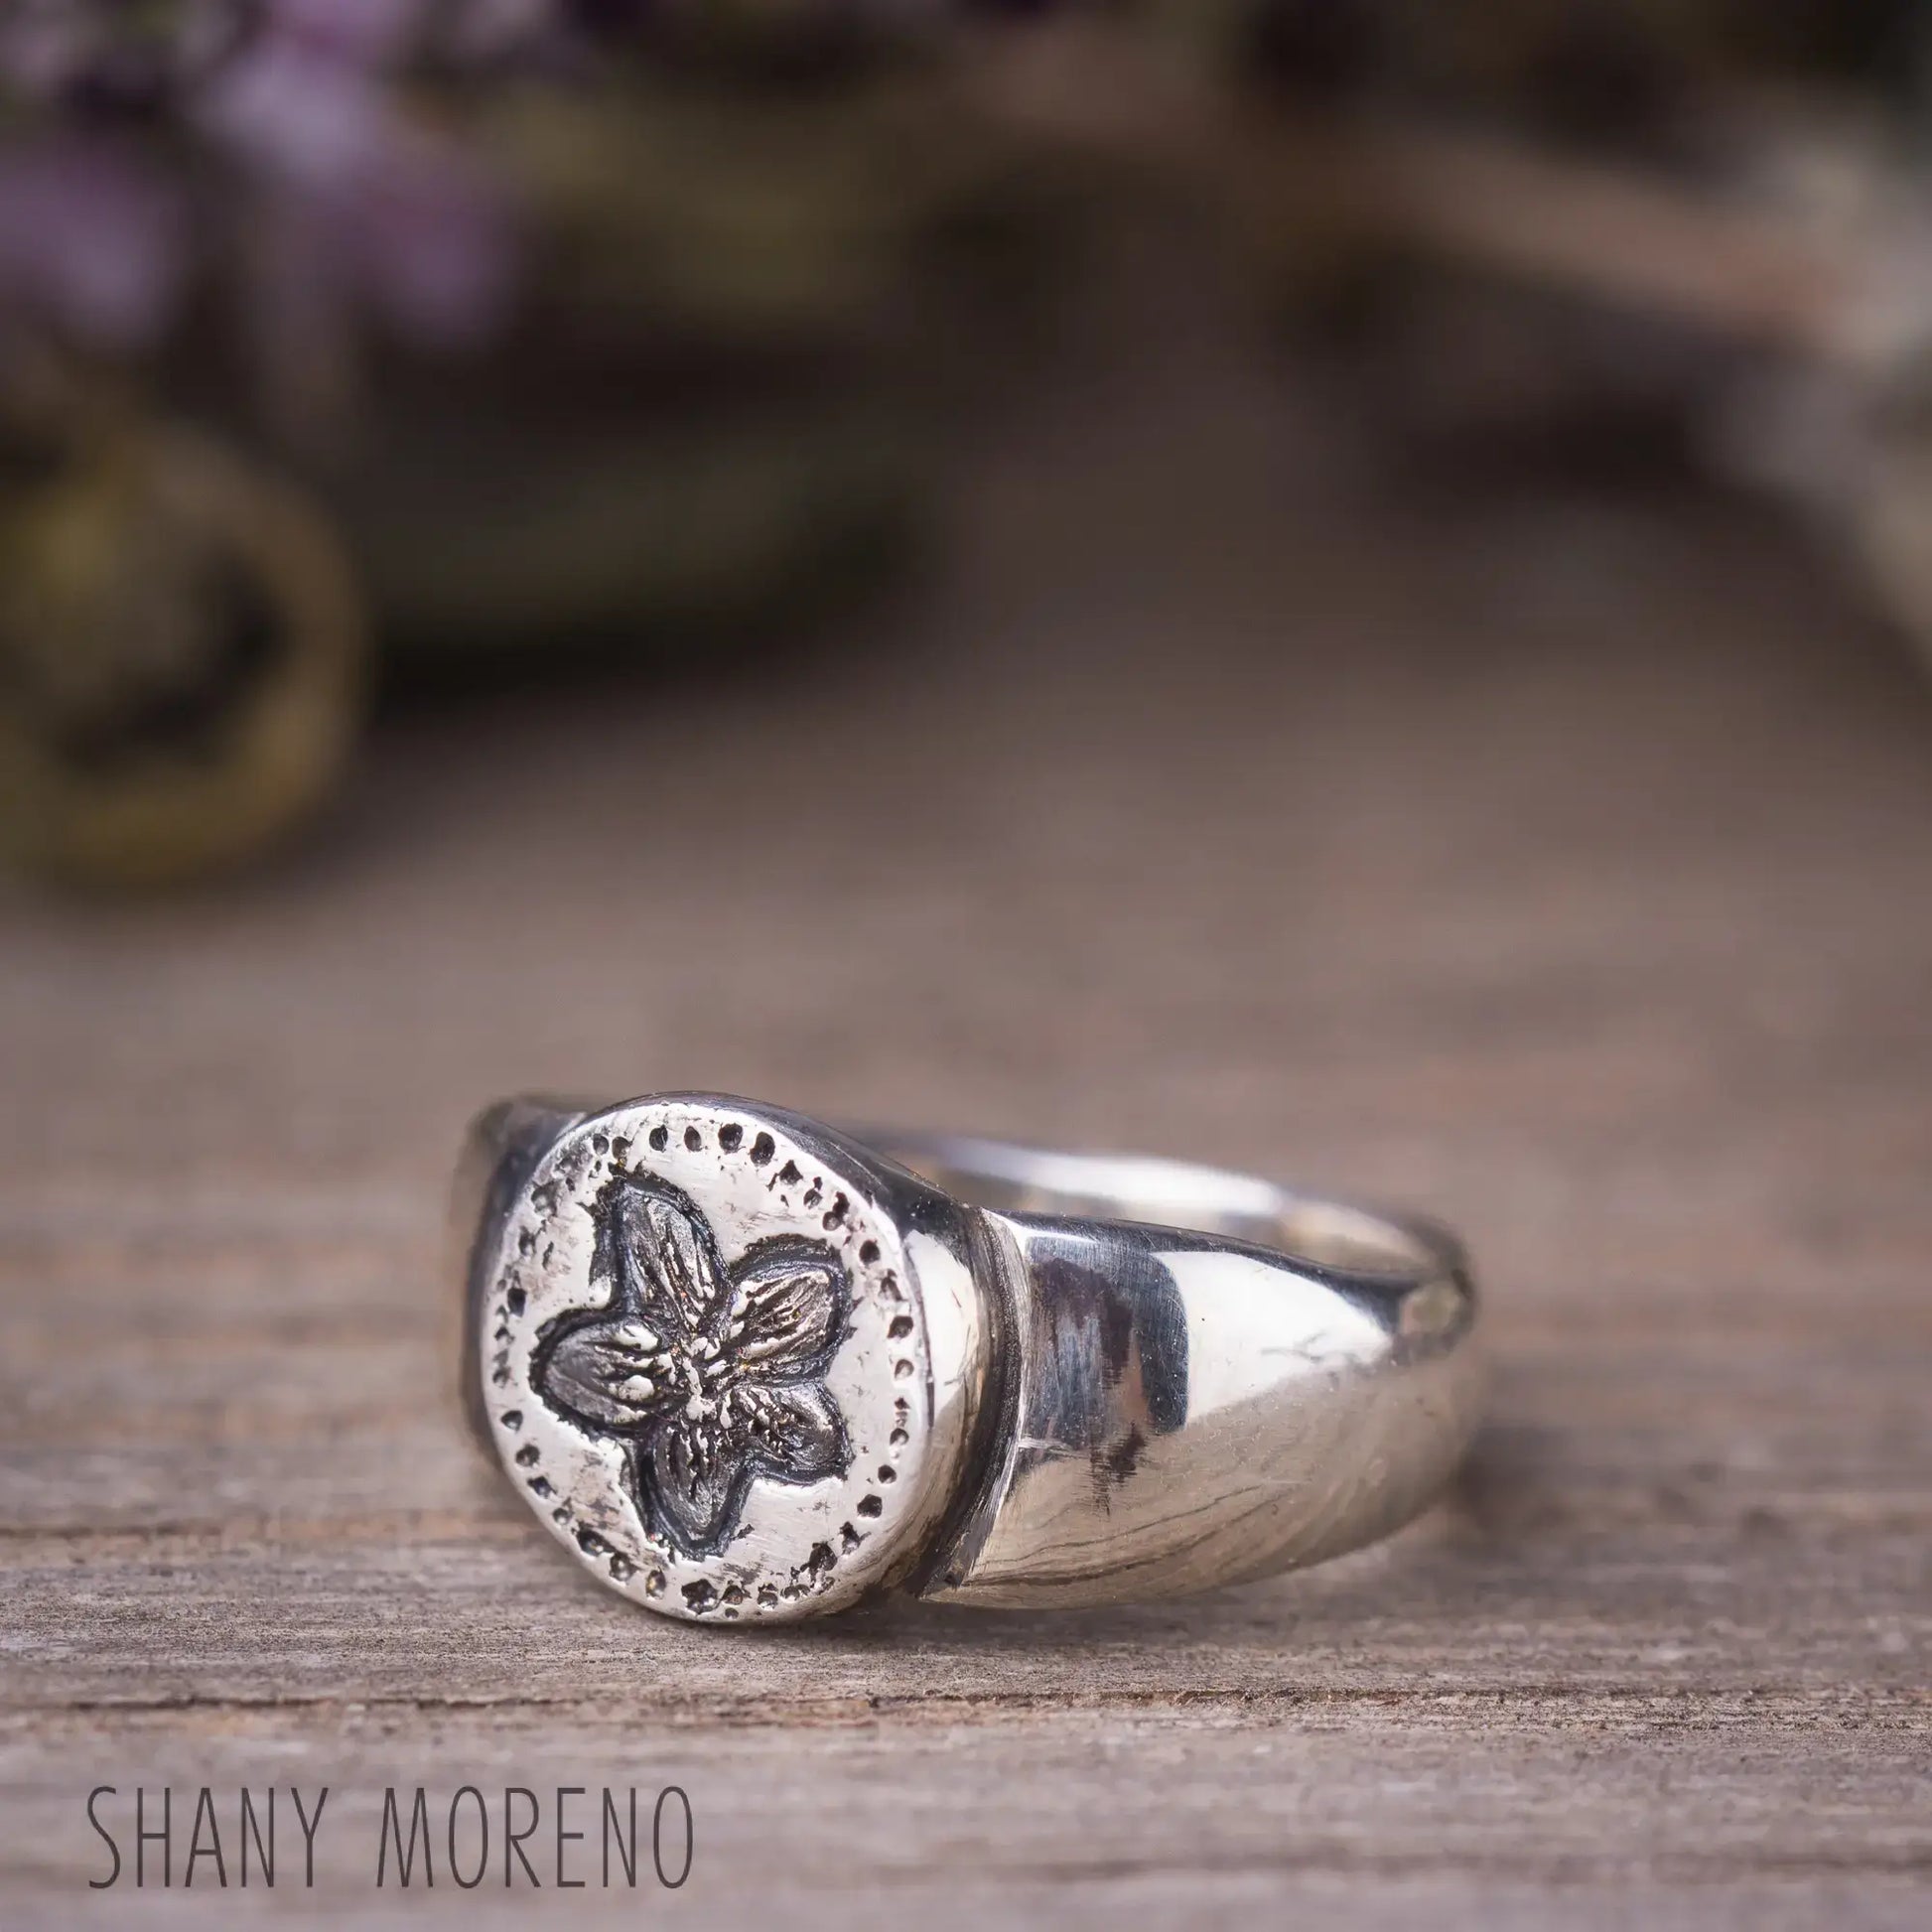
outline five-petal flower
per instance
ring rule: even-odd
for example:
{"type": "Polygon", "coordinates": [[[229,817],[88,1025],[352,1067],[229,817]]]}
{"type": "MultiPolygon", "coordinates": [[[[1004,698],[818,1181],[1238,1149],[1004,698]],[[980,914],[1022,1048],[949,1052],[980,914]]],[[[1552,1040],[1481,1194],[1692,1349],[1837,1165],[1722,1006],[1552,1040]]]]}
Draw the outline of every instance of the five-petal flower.
{"type": "Polygon", "coordinates": [[[607,1306],[560,1316],[541,1329],[532,1366],[532,1382],[545,1402],[579,1428],[625,1441],[633,1494],[647,1526],[688,1557],[715,1554],[735,1532],[748,1488],[755,1476],[798,1485],[843,1472],[851,1460],[844,1425],[822,1381],[843,1332],[849,1297],[843,1265],[829,1245],[786,1236],[759,1242],[728,1272],[706,1221],[686,1197],[662,1183],[626,1176],[607,1188],[598,1205],[593,1277],[613,1284],[607,1306]]]}

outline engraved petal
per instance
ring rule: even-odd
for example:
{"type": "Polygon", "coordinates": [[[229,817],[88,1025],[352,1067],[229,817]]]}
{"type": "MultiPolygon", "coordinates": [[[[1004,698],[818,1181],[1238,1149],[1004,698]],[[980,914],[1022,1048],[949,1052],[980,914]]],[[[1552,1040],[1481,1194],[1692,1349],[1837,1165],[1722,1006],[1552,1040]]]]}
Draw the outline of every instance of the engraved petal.
{"type": "Polygon", "coordinates": [[[684,1396],[673,1382],[674,1364],[662,1349],[660,1334],[646,1322],[633,1316],[605,1317],[565,1325],[543,1348],[531,1378],[543,1399],[566,1416],[586,1426],[619,1430],[634,1429],[684,1396]]]}
{"type": "Polygon", "coordinates": [[[729,1287],[708,1226],[679,1195],[654,1185],[631,1181],[618,1191],[605,1227],[608,1266],[618,1281],[620,1298],[672,1335],[696,1336],[725,1305],[729,1287]]]}
{"type": "Polygon", "coordinates": [[[742,1423],[760,1472],[786,1482],[803,1483],[844,1472],[851,1458],[837,1406],[820,1382],[775,1386],[746,1383],[733,1390],[730,1398],[735,1421],[742,1423]]]}
{"type": "Polygon", "coordinates": [[[747,1451],[736,1442],[728,1440],[715,1418],[694,1419],[681,1415],[668,1418],[638,1452],[639,1486],[647,1501],[651,1524],[685,1555],[696,1557],[716,1553],[734,1527],[749,1471],[747,1451]]]}
{"type": "Polygon", "coordinates": [[[737,1272],[725,1340],[725,1348],[739,1372],[763,1380],[802,1376],[824,1365],[846,1311],[845,1274],[834,1252],[819,1244],[784,1241],[757,1250],[737,1272]]]}

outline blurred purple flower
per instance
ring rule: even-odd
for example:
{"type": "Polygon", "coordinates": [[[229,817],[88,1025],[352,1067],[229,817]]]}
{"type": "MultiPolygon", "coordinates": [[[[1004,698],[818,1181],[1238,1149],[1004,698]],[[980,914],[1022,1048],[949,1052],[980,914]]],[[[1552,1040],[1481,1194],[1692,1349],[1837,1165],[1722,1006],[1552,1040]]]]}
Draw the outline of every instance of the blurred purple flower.
{"type": "MultiPolygon", "coordinates": [[[[263,187],[271,220],[282,228],[273,250],[279,269],[316,295],[333,288],[339,301],[364,300],[406,333],[443,345],[477,340],[497,325],[507,304],[516,259],[513,211],[503,187],[457,145],[410,119],[378,75],[329,42],[312,44],[273,30],[229,64],[199,94],[194,117],[208,137],[234,155],[263,187]],[[298,267],[293,255],[313,255],[298,267]]],[[[377,0],[355,0],[370,15],[354,48],[364,55],[377,45],[377,0]]]]}
{"type": "MultiPolygon", "coordinates": [[[[485,151],[424,115],[422,102],[455,73],[511,70],[527,75],[579,73],[593,47],[609,49],[678,15],[701,16],[708,0],[0,0],[0,102],[16,111],[13,153],[0,148],[0,317],[27,315],[89,342],[141,347],[168,326],[191,264],[238,278],[265,366],[348,368],[359,322],[370,316],[428,345],[459,345],[488,337],[506,316],[518,264],[519,210],[485,151]],[[191,211],[200,254],[189,253],[191,211]]],[[[779,0],[773,17],[916,14],[943,0],[779,0]]]]}
{"type": "Polygon", "coordinates": [[[189,223],[185,202],[177,188],[149,165],[102,139],[60,133],[0,153],[0,312],[26,312],[95,348],[132,349],[154,340],[172,316],[187,268],[189,223]]]}
{"type": "Polygon", "coordinates": [[[366,182],[343,228],[346,256],[359,275],[369,296],[398,328],[420,340],[454,345],[485,337],[501,324],[512,290],[516,260],[514,226],[501,193],[456,154],[427,148],[392,165],[366,182]]]}
{"type": "Polygon", "coordinates": [[[394,66],[416,51],[429,7],[424,0],[266,0],[265,13],[271,34],[364,68],[379,69],[394,66]]]}
{"type": "Polygon", "coordinates": [[[0,85],[30,100],[48,99],[67,89],[96,51],[97,33],[83,9],[27,2],[0,19],[0,85]]]}
{"type": "Polygon", "coordinates": [[[0,92],[32,105],[146,110],[166,107],[230,51],[250,29],[256,0],[147,0],[136,6],[125,0],[0,0],[0,92]]]}
{"type": "Polygon", "coordinates": [[[283,186],[327,192],[343,189],[370,166],[385,141],[390,110],[379,82],[355,66],[279,35],[269,35],[241,53],[203,87],[190,112],[203,129],[238,157],[261,168],[283,186]]]}
{"type": "Polygon", "coordinates": [[[573,9],[566,0],[465,0],[461,6],[445,8],[437,17],[438,50],[458,62],[486,62],[540,48],[558,38],[572,23],[573,9]]]}

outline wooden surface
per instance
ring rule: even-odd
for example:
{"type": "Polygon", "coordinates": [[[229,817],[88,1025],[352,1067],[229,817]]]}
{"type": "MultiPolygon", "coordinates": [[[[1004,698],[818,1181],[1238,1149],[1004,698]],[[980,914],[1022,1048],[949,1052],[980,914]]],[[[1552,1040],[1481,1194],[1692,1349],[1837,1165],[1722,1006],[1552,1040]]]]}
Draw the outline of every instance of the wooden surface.
{"type": "Polygon", "coordinates": [[[1780,528],[1696,502],[1419,501],[1366,518],[1307,405],[1233,378],[1184,399],[1097,389],[978,464],[943,581],[870,628],[631,694],[564,692],[390,725],[341,817],[305,854],[247,887],[141,910],[7,899],[0,945],[0,1922],[198,1926],[274,1914],[476,1924],[1009,1925],[1924,1926],[1932,1912],[1932,706],[1906,659],[1780,528]],[[894,1608],[757,1638],[657,1621],[597,1590],[535,1529],[472,1450],[454,1415],[437,1218],[447,1162],[476,1102],[527,1085],[743,1090],[833,1117],[895,1117],[1195,1156],[1427,1206],[1465,1227],[1485,1268],[1500,1379],[1467,1481],[1405,1538],[1319,1572],[1192,1602],[1056,1619],[894,1608]],[[374,1891],[372,1830],[383,1786],[684,1785],[697,1815],[697,1868],[679,1894],[374,1891]],[[88,1892],[106,1860],[82,1813],[93,1784],[334,1788],[315,1893],[88,1892]]]}

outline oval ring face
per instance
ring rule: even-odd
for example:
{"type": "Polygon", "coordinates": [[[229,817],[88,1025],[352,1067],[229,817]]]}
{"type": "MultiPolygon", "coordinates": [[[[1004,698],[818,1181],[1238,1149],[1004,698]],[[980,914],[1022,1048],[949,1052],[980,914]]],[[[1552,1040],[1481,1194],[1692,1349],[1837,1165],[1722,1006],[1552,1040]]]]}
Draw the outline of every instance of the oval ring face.
{"type": "Polygon", "coordinates": [[[678,1097],[624,1104],[570,1126],[536,1165],[501,1223],[478,1365],[490,1432],[505,1469],[557,1538],[606,1585],[662,1613],[712,1620],[787,1620],[840,1608],[902,1571],[944,1506],[954,1467],[954,1430],[935,1426],[933,1352],[919,1279],[862,1170],[834,1140],[799,1131],[803,1124],[733,1101],[678,1097]]]}

